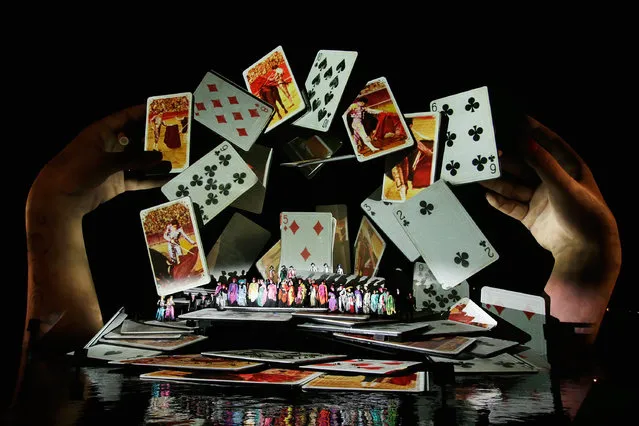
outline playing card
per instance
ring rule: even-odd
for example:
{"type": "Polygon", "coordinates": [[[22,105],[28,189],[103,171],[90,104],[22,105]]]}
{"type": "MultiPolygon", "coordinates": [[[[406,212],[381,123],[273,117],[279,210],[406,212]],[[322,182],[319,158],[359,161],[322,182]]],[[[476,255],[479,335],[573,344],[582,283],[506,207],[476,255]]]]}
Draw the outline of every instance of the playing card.
{"type": "Polygon", "coordinates": [[[320,270],[326,265],[329,271],[333,271],[333,264],[332,245],[334,233],[332,214],[328,213],[294,212],[281,212],[280,217],[281,243],[281,257],[280,264],[285,266],[290,270],[291,265],[300,274],[307,274],[320,270]]]}
{"type": "Polygon", "coordinates": [[[179,333],[155,334],[142,334],[138,335],[122,334],[119,327],[113,331],[103,336],[103,339],[111,340],[112,339],[118,340],[125,339],[131,339],[158,340],[173,340],[178,339],[183,335],[179,333]]]}
{"type": "Polygon", "coordinates": [[[198,371],[179,371],[163,370],[139,375],[142,380],[161,380],[194,383],[225,384],[237,386],[248,385],[260,385],[299,386],[314,378],[319,377],[321,373],[299,370],[273,369],[268,369],[260,372],[250,373],[213,373],[198,371]]]}
{"type": "Polygon", "coordinates": [[[362,218],[357,236],[354,245],[354,273],[363,276],[375,276],[377,271],[384,251],[387,244],[366,216],[362,216],[362,218]]]}
{"type": "Polygon", "coordinates": [[[547,346],[544,333],[546,308],[546,302],[543,297],[511,291],[485,286],[481,290],[481,301],[482,305],[487,311],[491,312],[530,335],[531,339],[524,344],[542,355],[547,354],[547,346]]]}
{"type": "Polygon", "coordinates": [[[268,125],[266,133],[304,110],[306,106],[283,50],[282,46],[278,46],[243,72],[243,77],[249,91],[275,108],[275,114],[268,125]]]}
{"type": "MultiPolygon", "coordinates": [[[[407,334],[412,334],[429,327],[428,322],[416,322],[408,323],[396,322],[398,323],[382,324],[366,327],[361,327],[357,329],[357,333],[361,334],[379,336],[387,336],[398,337],[407,334]]],[[[326,324],[304,323],[302,324],[298,324],[298,328],[309,331],[343,333],[351,333],[354,331],[350,328],[326,324]]]]}
{"type": "Polygon", "coordinates": [[[238,277],[248,271],[271,236],[270,232],[238,213],[234,214],[207,256],[207,262],[210,273],[216,280],[220,281],[220,276],[231,277],[238,277]]]}
{"type": "Polygon", "coordinates": [[[163,352],[156,350],[147,350],[129,347],[119,346],[107,342],[103,344],[96,344],[87,348],[87,358],[108,361],[123,359],[129,359],[137,357],[148,357],[161,354],[163,352]]]}
{"type": "Polygon", "coordinates": [[[106,343],[120,346],[165,351],[170,351],[182,348],[209,338],[206,336],[190,334],[184,334],[178,339],[171,339],[167,340],[161,339],[154,340],[133,338],[112,340],[100,339],[100,343],[106,343]]]}
{"type": "Polygon", "coordinates": [[[309,107],[307,112],[293,123],[294,125],[316,130],[325,131],[329,129],[357,57],[357,52],[351,51],[342,51],[320,50],[317,54],[304,85],[308,97],[309,107]]]}
{"type": "Polygon", "coordinates": [[[449,288],[460,283],[497,260],[499,256],[450,189],[445,181],[441,180],[432,184],[417,195],[393,209],[395,217],[414,244],[432,272],[437,281],[449,288]]]}
{"type": "Polygon", "coordinates": [[[476,336],[474,345],[469,349],[469,353],[476,357],[488,357],[512,347],[513,347],[519,344],[518,342],[494,338],[486,336],[476,336]]]}
{"type": "Polygon", "coordinates": [[[330,360],[346,358],[346,355],[332,354],[327,354],[293,351],[268,350],[258,349],[242,349],[240,350],[214,351],[202,352],[202,355],[207,356],[236,359],[251,361],[284,364],[298,365],[330,360]]]}
{"type": "Polygon", "coordinates": [[[276,283],[280,283],[280,273],[279,275],[280,267],[281,240],[278,240],[256,263],[256,267],[264,279],[269,279],[276,283]]]}
{"type": "Polygon", "coordinates": [[[316,312],[296,312],[291,315],[296,317],[313,319],[318,318],[337,319],[341,319],[361,322],[370,320],[370,315],[360,314],[338,313],[316,312]]]}
{"type": "MultiPolygon", "coordinates": [[[[282,146],[285,153],[292,162],[325,159],[329,159],[342,147],[342,143],[339,139],[327,134],[322,136],[316,135],[309,137],[296,137],[282,146]]],[[[298,168],[307,179],[314,177],[324,165],[322,162],[317,164],[309,165],[298,168]]]]}
{"type": "Polygon", "coordinates": [[[345,126],[358,161],[367,161],[409,147],[413,145],[413,139],[390,89],[386,78],[382,77],[368,82],[364,88],[342,116],[345,126]]]}
{"type": "Polygon", "coordinates": [[[199,354],[190,354],[186,355],[163,355],[151,357],[126,359],[111,361],[110,364],[141,366],[195,370],[218,371],[240,371],[263,366],[264,364],[260,363],[209,357],[203,356],[199,354]]]}
{"type": "Polygon", "coordinates": [[[186,321],[169,321],[167,322],[155,320],[149,320],[147,321],[143,321],[144,324],[155,326],[161,326],[172,329],[180,330],[179,333],[189,332],[198,327],[194,326],[188,326],[186,321]]]}
{"type": "Polygon", "coordinates": [[[448,117],[448,124],[443,142],[443,157],[441,163],[441,178],[454,184],[461,184],[497,178],[501,176],[489,98],[488,89],[485,85],[479,88],[443,98],[431,102],[431,112],[441,112],[448,117]]]}
{"type": "Polygon", "coordinates": [[[393,211],[394,205],[390,202],[381,201],[382,187],[379,187],[375,192],[368,197],[361,203],[361,207],[368,216],[381,230],[400,250],[408,259],[409,261],[414,262],[420,255],[416,247],[395,217],[393,211]]]}
{"type": "Polygon", "coordinates": [[[180,197],[189,196],[192,200],[195,208],[202,219],[203,224],[207,224],[213,218],[258,182],[258,178],[229,142],[225,141],[200,159],[186,170],[164,185],[161,190],[170,201],[180,197]]]}
{"type": "Polygon", "coordinates": [[[536,373],[540,370],[537,367],[515,355],[507,353],[503,353],[492,357],[486,358],[476,358],[468,360],[458,360],[434,356],[429,357],[434,363],[450,363],[454,365],[454,374],[477,374],[496,373],[500,374],[521,373],[536,373]]]}
{"type": "Polygon", "coordinates": [[[127,319],[122,324],[120,328],[120,333],[124,335],[129,335],[129,338],[138,338],[133,335],[140,335],[147,334],[145,335],[164,334],[173,334],[177,333],[179,334],[192,333],[194,329],[184,329],[180,330],[164,325],[165,324],[171,324],[170,320],[165,323],[159,323],[162,325],[151,325],[127,319]]]}
{"type": "Polygon", "coordinates": [[[145,139],[145,151],[162,151],[163,160],[171,162],[172,166],[171,173],[181,172],[189,166],[190,150],[190,134],[192,93],[179,93],[169,95],[148,97],[147,101],[145,139]]]}
{"type": "Polygon", "coordinates": [[[432,321],[429,321],[430,328],[420,333],[423,336],[429,336],[456,335],[469,334],[484,333],[488,331],[488,329],[483,327],[472,325],[450,320],[436,320],[432,321]]]}
{"type": "Polygon", "coordinates": [[[415,113],[405,115],[405,119],[416,142],[416,147],[410,150],[389,155],[385,159],[385,172],[383,178],[383,185],[382,200],[390,202],[403,202],[411,198],[435,181],[434,175],[436,158],[435,154],[438,147],[439,123],[439,113],[415,113]]]}
{"type": "Polygon", "coordinates": [[[401,376],[383,377],[367,375],[350,375],[346,376],[326,374],[316,379],[311,381],[302,387],[303,390],[323,390],[346,391],[364,391],[409,392],[423,392],[425,388],[425,372],[416,372],[401,376]]]}
{"type": "Polygon", "coordinates": [[[249,189],[230,205],[233,207],[258,214],[262,213],[265,198],[268,179],[270,173],[270,169],[273,149],[255,143],[248,152],[240,151],[238,153],[258,178],[258,182],[249,189]]]}
{"type": "MultiPolygon", "coordinates": [[[[236,311],[227,306],[227,308],[221,311],[214,308],[205,308],[190,312],[180,315],[180,319],[208,320],[215,321],[251,321],[284,322],[289,322],[292,318],[291,313],[279,312],[266,312],[236,311]]],[[[256,308],[262,311],[268,308],[256,308]]]]}
{"type": "Polygon", "coordinates": [[[404,341],[398,342],[392,341],[378,340],[370,336],[361,335],[361,330],[357,329],[357,334],[341,333],[334,333],[335,337],[343,338],[349,340],[356,341],[373,345],[389,347],[398,349],[429,354],[436,354],[446,356],[454,356],[459,354],[473,344],[475,338],[460,336],[447,336],[433,337],[427,340],[409,341],[404,341]]]}
{"type": "Polygon", "coordinates": [[[436,279],[426,264],[421,262],[415,262],[413,274],[413,293],[415,298],[417,311],[423,311],[429,314],[448,312],[450,308],[464,297],[469,297],[469,286],[466,280],[452,288],[446,289],[436,279]]]}
{"type": "Polygon", "coordinates": [[[347,206],[344,204],[340,204],[336,205],[320,205],[316,206],[316,212],[330,212],[336,221],[335,235],[333,247],[333,264],[335,268],[336,273],[341,265],[342,270],[341,274],[347,274],[351,273],[350,246],[350,241],[348,233],[348,223],[347,206]]]}
{"type": "Polygon", "coordinates": [[[462,299],[450,308],[448,319],[456,322],[485,328],[489,330],[496,326],[497,322],[470,299],[466,297],[462,299]]]}
{"type": "Polygon", "coordinates": [[[96,344],[98,340],[108,333],[112,331],[121,325],[127,317],[127,315],[124,310],[124,307],[121,307],[104,325],[96,334],[82,349],[87,349],[92,346],[96,344]]]}
{"type": "Polygon", "coordinates": [[[307,369],[332,372],[336,373],[343,372],[374,375],[381,375],[393,373],[411,368],[421,364],[420,362],[410,361],[386,360],[360,359],[349,359],[345,360],[335,361],[316,364],[305,365],[300,368],[307,369]]]}
{"type": "Polygon", "coordinates": [[[158,296],[165,296],[183,290],[204,285],[210,283],[210,277],[204,254],[192,202],[188,196],[140,211],[140,216],[158,296]]]}
{"type": "Polygon", "coordinates": [[[274,108],[263,100],[246,91],[214,71],[208,71],[194,93],[194,110],[195,120],[201,123],[228,141],[234,144],[243,150],[248,151],[262,133],[270,121],[274,113],[274,108]]]}

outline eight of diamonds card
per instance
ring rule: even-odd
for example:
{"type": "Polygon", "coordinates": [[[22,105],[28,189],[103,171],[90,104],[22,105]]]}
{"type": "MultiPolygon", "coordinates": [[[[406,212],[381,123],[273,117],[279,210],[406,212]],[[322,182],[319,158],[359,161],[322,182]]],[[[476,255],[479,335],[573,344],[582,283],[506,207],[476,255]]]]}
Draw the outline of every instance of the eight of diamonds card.
{"type": "Polygon", "coordinates": [[[442,141],[444,150],[441,165],[441,178],[454,184],[461,184],[497,178],[501,176],[488,91],[486,86],[440,99],[431,102],[431,112],[443,112],[448,118],[448,124],[446,133],[442,141]]]}
{"type": "Polygon", "coordinates": [[[281,45],[272,51],[244,71],[243,76],[248,89],[252,93],[275,108],[275,115],[270,122],[266,131],[267,132],[303,111],[306,105],[303,99],[281,45]]]}
{"type": "Polygon", "coordinates": [[[200,215],[204,224],[208,222],[259,181],[258,178],[229,142],[225,141],[203,157],[186,170],[160,188],[167,198],[171,200],[181,197],[190,196],[197,211],[200,215]]]}
{"type": "Polygon", "coordinates": [[[367,161],[409,147],[413,145],[413,139],[390,89],[386,78],[382,77],[368,82],[342,116],[345,125],[355,154],[358,161],[367,161]]]}
{"type": "Polygon", "coordinates": [[[445,287],[455,286],[497,260],[499,256],[451,190],[445,181],[441,180],[434,183],[413,198],[393,209],[395,217],[418,249],[435,278],[445,287]]]}
{"type": "Polygon", "coordinates": [[[194,93],[195,115],[196,120],[245,151],[248,151],[265,129],[274,114],[274,108],[262,100],[236,85],[214,71],[206,72],[206,74],[194,93]]]}
{"type": "Polygon", "coordinates": [[[191,109],[192,93],[180,93],[169,95],[149,97],[147,101],[145,140],[145,150],[162,152],[164,160],[172,162],[172,173],[181,172],[189,166],[191,109]]]}
{"type": "Polygon", "coordinates": [[[210,282],[210,277],[205,258],[193,207],[189,197],[185,197],[141,211],[140,216],[158,295],[163,296],[187,289],[204,285],[210,282]]]}

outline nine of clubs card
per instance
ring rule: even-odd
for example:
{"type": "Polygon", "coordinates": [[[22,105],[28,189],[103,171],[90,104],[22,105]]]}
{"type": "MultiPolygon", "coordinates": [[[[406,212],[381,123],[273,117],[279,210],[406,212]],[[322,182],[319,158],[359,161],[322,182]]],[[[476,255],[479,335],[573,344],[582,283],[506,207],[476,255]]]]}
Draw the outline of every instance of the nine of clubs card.
{"type": "Polygon", "coordinates": [[[165,161],[170,161],[172,165],[171,173],[181,172],[189,166],[190,150],[190,134],[192,95],[190,92],[169,95],[149,97],[147,101],[145,140],[145,151],[161,151],[165,161]]]}
{"type": "Polygon", "coordinates": [[[409,147],[413,145],[413,139],[385,78],[380,78],[370,81],[344,113],[342,117],[358,161],[367,161],[409,147]]]}
{"type": "Polygon", "coordinates": [[[243,76],[248,89],[254,95],[271,105],[276,111],[267,128],[266,132],[288,120],[305,109],[305,103],[301,94],[283,50],[282,46],[279,46],[244,71],[243,76]]]}
{"type": "Polygon", "coordinates": [[[194,211],[190,198],[185,197],[141,211],[140,215],[158,295],[163,296],[187,289],[204,285],[210,282],[210,277],[205,256],[203,251],[194,211]]]}

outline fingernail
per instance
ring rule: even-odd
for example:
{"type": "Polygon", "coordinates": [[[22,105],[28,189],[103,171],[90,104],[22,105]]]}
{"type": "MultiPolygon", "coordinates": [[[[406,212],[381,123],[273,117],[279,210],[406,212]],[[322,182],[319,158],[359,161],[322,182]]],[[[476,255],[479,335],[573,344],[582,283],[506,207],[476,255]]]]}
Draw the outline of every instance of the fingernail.
{"type": "Polygon", "coordinates": [[[532,138],[528,138],[526,145],[526,146],[528,153],[533,154],[539,150],[539,144],[532,138]]]}

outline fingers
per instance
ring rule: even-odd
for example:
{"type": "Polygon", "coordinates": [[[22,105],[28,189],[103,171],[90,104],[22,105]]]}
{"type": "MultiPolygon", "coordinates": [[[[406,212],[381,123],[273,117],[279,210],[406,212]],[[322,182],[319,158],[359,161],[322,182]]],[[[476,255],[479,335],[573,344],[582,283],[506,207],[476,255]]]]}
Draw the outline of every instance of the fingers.
{"type": "Polygon", "coordinates": [[[98,165],[101,169],[100,174],[105,178],[118,171],[139,170],[146,170],[159,164],[162,162],[162,153],[158,151],[124,151],[126,152],[114,153],[105,153],[106,158],[102,164],[98,165]]]}
{"type": "Polygon", "coordinates": [[[539,178],[535,171],[521,158],[510,155],[502,155],[499,160],[501,171],[517,179],[527,185],[532,187],[539,184],[539,178]]]}
{"type": "Polygon", "coordinates": [[[155,188],[160,187],[167,183],[170,179],[143,180],[131,179],[126,179],[124,183],[125,187],[125,191],[134,191],[151,189],[155,188]]]}
{"type": "Polygon", "coordinates": [[[483,186],[488,189],[507,198],[525,203],[529,202],[533,195],[533,190],[526,186],[517,184],[503,178],[496,179],[478,182],[483,186]]]}
{"type": "Polygon", "coordinates": [[[496,193],[490,192],[486,194],[486,199],[491,206],[503,213],[519,221],[523,221],[527,214],[529,209],[528,205],[524,203],[510,199],[496,193]]]}
{"type": "Polygon", "coordinates": [[[527,144],[527,156],[526,161],[536,172],[542,180],[552,188],[556,188],[571,191],[572,187],[577,183],[569,174],[549,152],[541,146],[535,140],[530,139],[527,144]]]}
{"type": "Polygon", "coordinates": [[[132,121],[136,121],[141,119],[145,116],[146,110],[146,106],[142,104],[136,106],[130,107],[115,113],[103,119],[101,122],[103,125],[113,132],[116,132],[120,130],[128,123],[132,121]]]}

